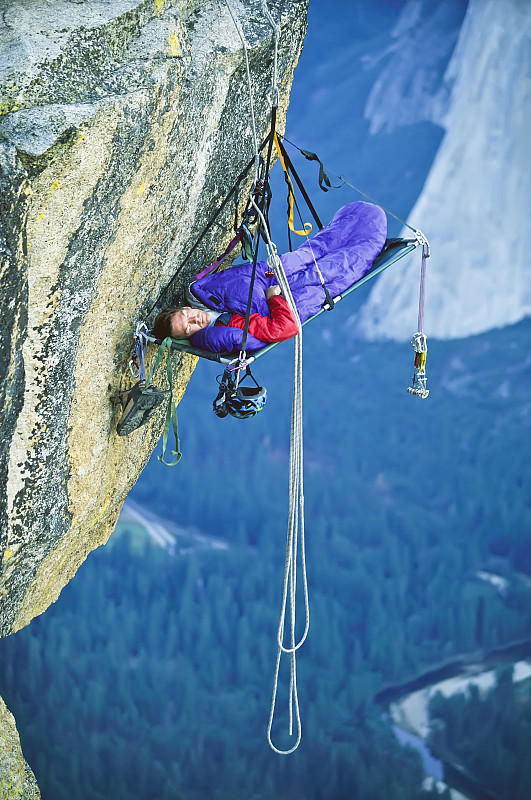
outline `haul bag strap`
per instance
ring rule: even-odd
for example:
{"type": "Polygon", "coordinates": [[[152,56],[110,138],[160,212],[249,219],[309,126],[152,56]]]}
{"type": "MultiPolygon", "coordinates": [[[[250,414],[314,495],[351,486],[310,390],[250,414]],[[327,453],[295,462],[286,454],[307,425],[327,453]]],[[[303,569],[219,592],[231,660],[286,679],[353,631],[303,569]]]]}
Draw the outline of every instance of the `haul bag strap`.
{"type": "Polygon", "coordinates": [[[294,192],[293,185],[280,148],[278,137],[275,131],[274,140],[275,145],[284,173],[286,182],[288,186],[288,224],[291,231],[298,235],[303,236],[311,232],[313,226],[308,222],[303,222],[303,230],[296,230],[294,226],[293,212],[294,198],[294,192]]]}
{"type": "Polygon", "coordinates": [[[165,351],[167,351],[167,374],[169,385],[169,396],[164,427],[162,441],[163,449],[162,454],[159,458],[159,461],[168,466],[173,466],[177,464],[182,457],[178,435],[178,424],[176,408],[173,396],[173,374],[171,354],[172,344],[172,337],[166,337],[161,344],[149,372],[146,382],[146,387],[148,386],[160,364],[165,351]],[[170,454],[175,458],[170,462],[164,460],[165,455],[170,427],[172,424],[175,441],[175,449],[170,454]]]}

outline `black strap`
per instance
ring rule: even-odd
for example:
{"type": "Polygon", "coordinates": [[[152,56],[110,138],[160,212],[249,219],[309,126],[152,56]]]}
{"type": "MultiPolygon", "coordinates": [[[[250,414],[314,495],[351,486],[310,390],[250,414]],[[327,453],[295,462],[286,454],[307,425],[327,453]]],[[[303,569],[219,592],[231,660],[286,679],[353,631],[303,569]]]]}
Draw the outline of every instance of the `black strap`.
{"type": "MultiPolygon", "coordinates": [[[[262,220],[259,215],[256,239],[253,255],[253,265],[251,277],[241,345],[240,352],[245,354],[249,327],[251,306],[255,280],[258,254],[262,230],[262,220]]],[[[262,214],[266,208],[268,193],[270,198],[271,194],[268,182],[271,162],[271,157],[274,140],[276,124],[276,116],[277,110],[276,106],[272,106],[270,131],[268,137],[269,142],[268,145],[266,162],[262,180],[264,181],[263,191],[257,204],[262,214]]]]}
{"type": "Polygon", "coordinates": [[[278,136],[278,141],[286,167],[290,171],[293,176],[315,221],[320,230],[324,227],[313,205],[303,184],[288,155],[280,137],[278,136]]]}
{"type": "MultiPolygon", "coordinates": [[[[233,186],[225,197],[192,246],[181,263],[174,275],[159,294],[155,302],[144,316],[148,318],[177,278],[181,273],[183,268],[208,232],[212,227],[227,204],[234,195],[239,193],[240,184],[242,183],[254,166],[255,162],[254,156],[238,176],[233,186]]],[[[268,134],[261,143],[260,148],[260,152],[264,149],[269,140],[270,134],[268,134]]]]}
{"type": "MultiPolygon", "coordinates": [[[[300,190],[314,219],[320,230],[323,230],[323,225],[308,195],[304,186],[289,157],[281,140],[277,136],[279,145],[287,170],[289,170],[295,179],[300,190]]],[[[334,301],[321,275],[320,277],[321,284],[325,294],[325,302],[322,306],[327,310],[332,310],[335,305],[334,301]]],[[[296,198],[292,198],[302,223],[302,216],[296,198]]],[[[291,251],[291,237],[288,225],[288,232],[290,248],[291,251]]],[[[285,179],[289,186],[289,182],[286,174],[285,179]]]]}
{"type": "Polygon", "coordinates": [[[302,149],[300,149],[301,154],[309,161],[316,161],[320,164],[319,171],[319,187],[325,192],[327,192],[329,188],[340,188],[344,185],[345,181],[341,184],[336,186],[331,183],[325,170],[322,162],[315,153],[302,149]]]}

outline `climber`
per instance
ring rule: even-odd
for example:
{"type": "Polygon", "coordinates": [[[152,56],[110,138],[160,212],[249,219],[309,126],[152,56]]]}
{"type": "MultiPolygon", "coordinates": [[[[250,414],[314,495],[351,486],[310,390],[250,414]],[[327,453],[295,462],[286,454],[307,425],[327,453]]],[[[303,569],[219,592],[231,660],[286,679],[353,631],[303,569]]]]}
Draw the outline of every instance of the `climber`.
{"type": "MultiPolygon", "coordinates": [[[[195,305],[167,308],[156,317],[153,333],[156,338],[163,339],[168,336],[178,339],[189,338],[204,328],[222,325],[243,330],[245,323],[245,316],[228,312],[219,312],[205,307],[197,308],[198,302],[191,297],[190,302],[195,305]]],[[[272,285],[266,289],[265,294],[270,315],[262,316],[257,313],[251,314],[249,322],[249,331],[251,335],[262,342],[279,342],[291,338],[297,334],[298,328],[297,323],[278,285],[272,285]]]]}
{"type": "MultiPolygon", "coordinates": [[[[281,259],[299,315],[301,323],[317,312],[326,303],[327,297],[338,295],[361,278],[370,268],[374,260],[384,246],[386,238],[386,216],[382,209],[372,203],[354,202],[338,210],[328,225],[294,251],[282,255],[281,259]]],[[[163,338],[168,335],[188,337],[193,347],[215,352],[239,350],[242,340],[252,267],[248,262],[221,272],[210,273],[191,283],[187,292],[187,306],[167,308],[158,315],[153,331],[156,338],[163,338]]],[[[251,302],[249,328],[246,347],[248,351],[261,349],[266,342],[282,341],[297,335],[297,325],[285,299],[281,295],[274,277],[264,262],[258,263],[251,302]]]]}

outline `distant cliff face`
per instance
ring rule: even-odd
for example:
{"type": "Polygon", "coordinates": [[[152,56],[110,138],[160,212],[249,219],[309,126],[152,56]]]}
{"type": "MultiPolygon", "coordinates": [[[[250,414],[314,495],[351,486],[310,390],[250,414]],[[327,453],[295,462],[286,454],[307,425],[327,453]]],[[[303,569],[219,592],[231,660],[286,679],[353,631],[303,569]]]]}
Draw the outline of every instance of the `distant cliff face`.
{"type": "MultiPolygon", "coordinates": [[[[115,435],[120,411],[111,407],[110,394],[133,383],[127,369],[135,323],[143,319],[253,152],[245,66],[241,42],[223,0],[133,0],[2,0],[0,129],[2,348],[0,355],[2,432],[0,446],[0,630],[3,636],[22,627],[54,601],[90,551],[107,540],[124,500],[159,439],[162,412],[149,424],[126,438],[115,435]]],[[[258,135],[261,139],[268,130],[269,108],[264,96],[272,81],[273,36],[258,0],[232,1],[248,42],[258,135]]],[[[305,31],[307,0],[269,0],[271,14],[282,26],[278,59],[281,125],[305,31]]],[[[218,228],[187,266],[182,281],[218,253],[225,231],[218,228]]],[[[191,357],[174,357],[180,398],[195,366],[191,357]]],[[[229,235],[234,206],[221,221],[229,235]]]]}
{"type": "MultiPolygon", "coordinates": [[[[365,109],[373,130],[407,123],[404,108],[411,120],[426,119],[443,125],[445,135],[417,203],[409,216],[409,222],[424,231],[432,246],[426,289],[426,333],[442,339],[463,337],[517,322],[531,313],[531,286],[526,238],[531,194],[531,181],[528,167],[531,108],[528,99],[531,71],[530,49],[531,17],[529,3],[524,0],[469,0],[459,37],[441,86],[426,93],[440,54],[431,39],[446,48],[446,36],[432,37],[429,32],[444,12],[444,4],[408,2],[396,30],[397,50],[365,109]],[[420,53],[431,70],[418,68],[414,53],[420,53]],[[418,19],[423,4],[434,18],[418,19]],[[430,57],[425,56],[427,42],[430,57]]],[[[387,338],[408,340],[416,317],[419,272],[404,261],[380,277],[355,322],[356,331],[370,339],[387,338]]]]}

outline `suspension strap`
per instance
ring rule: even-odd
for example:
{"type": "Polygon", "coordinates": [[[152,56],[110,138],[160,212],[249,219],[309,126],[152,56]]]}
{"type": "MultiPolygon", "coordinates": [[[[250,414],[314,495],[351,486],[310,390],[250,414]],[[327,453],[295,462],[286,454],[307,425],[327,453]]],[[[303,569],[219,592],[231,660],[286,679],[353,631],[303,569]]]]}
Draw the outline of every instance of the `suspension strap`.
{"type": "Polygon", "coordinates": [[[294,192],[293,185],[280,148],[277,134],[275,131],[274,140],[275,146],[283,169],[285,178],[288,188],[288,223],[289,229],[298,235],[303,236],[311,232],[313,226],[308,222],[303,222],[303,230],[296,230],[294,226],[293,214],[294,196],[294,192]]]}
{"type": "MultiPolygon", "coordinates": [[[[343,182],[338,187],[330,185],[331,188],[339,188],[343,185],[347,185],[367,200],[372,203],[377,205],[388,214],[410,230],[417,236],[422,233],[416,229],[373,198],[354,185],[342,176],[336,174],[327,167],[329,173],[343,182]]],[[[304,151],[294,143],[284,136],[282,141],[287,142],[307,158],[306,152],[313,157],[308,160],[316,160],[324,167],[320,159],[314,154],[309,154],[309,151],[304,151]]]]}
{"type": "Polygon", "coordinates": [[[415,230],[416,238],[422,249],[421,273],[420,280],[418,318],[417,331],[412,338],[411,343],[415,351],[414,372],[411,386],[407,388],[407,392],[422,399],[426,399],[430,393],[427,387],[426,365],[427,351],[427,338],[424,332],[425,282],[426,284],[426,270],[427,260],[430,256],[430,249],[428,240],[420,230],[415,230]]]}
{"type": "Polygon", "coordinates": [[[428,240],[420,230],[415,230],[417,242],[422,246],[421,276],[420,280],[419,299],[418,322],[417,328],[419,332],[424,333],[424,319],[425,297],[426,270],[427,260],[430,256],[430,248],[428,240]]]}
{"type": "Polygon", "coordinates": [[[323,276],[316,260],[308,235],[311,230],[311,223],[303,223],[304,229],[296,232],[293,223],[293,202],[295,201],[293,189],[293,185],[289,176],[288,166],[294,176],[312,214],[318,225],[320,230],[324,228],[314,208],[298,175],[294,169],[292,164],[278,136],[275,131],[275,143],[282,166],[284,170],[290,193],[290,199],[288,220],[289,228],[299,235],[305,235],[309,246],[317,273],[322,287],[325,294],[325,302],[323,307],[327,310],[333,310],[335,303],[327,287],[323,276]]]}
{"type": "Polygon", "coordinates": [[[163,433],[162,443],[163,447],[162,455],[159,457],[159,461],[168,466],[173,466],[177,464],[182,457],[178,435],[178,425],[176,408],[173,397],[173,374],[171,352],[171,347],[172,341],[171,337],[166,337],[162,342],[159,348],[156,356],[151,366],[145,385],[147,387],[150,383],[160,364],[165,351],[167,352],[167,363],[166,367],[169,386],[169,397],[163,433]],[[171,450],[171,454],[175,458],[170,462],[164,460],[164,459],[170,427],[172,424],[175,441],[175,450],[171,450]]]}
{"type": "Polygon", "coordinates": [[[240,229],[225,250],[221,258],[201,271],[194,278],[194,282],[209,274],[217,271],[218,268],[227,257],[242,240],[243,236],[243,231],[240,229]]]}
{"type": "Polygon", "coordinates": [[[309,161],[317,161],[319,164],[319,176],[318,178],[319,186],[323,192],[328,192],[328,188],[340,188],[344,185],[345,181],[341,178],[342,183],[338,185],[333,185],[330,180],[325,170],[323,163],[315,153],[304,149],[300,149],[301,154],[309,161]]]}
{"type": "Polygon", "coordinates": [[[242,362],[246,359],[246,347],[250,318],[250,314],[255,281],[258,253],[261,235],[268,236],[267,213],[266,204],[269,189],[268,181],[276,123],[276,116],[277,108],[273,105],[271,109],[271,119],[269,140],[264,172],[263,183],[261,194],[257,204],[255,198],[256,185],[250,195],[250,202],[257,212],[259,217],[253,256],[253,263],[243,331],[240,358],[242,362]]]}
{"type": "Polygon", "coordinates": [[[291,172],[306,203],[320,231],[323,227],[323,224],[320,219],[302,182],[278,134],[276,134],[275,143],[279,151],[279,155],[283,167],[286,173],[286,167],[291,172]]]}

